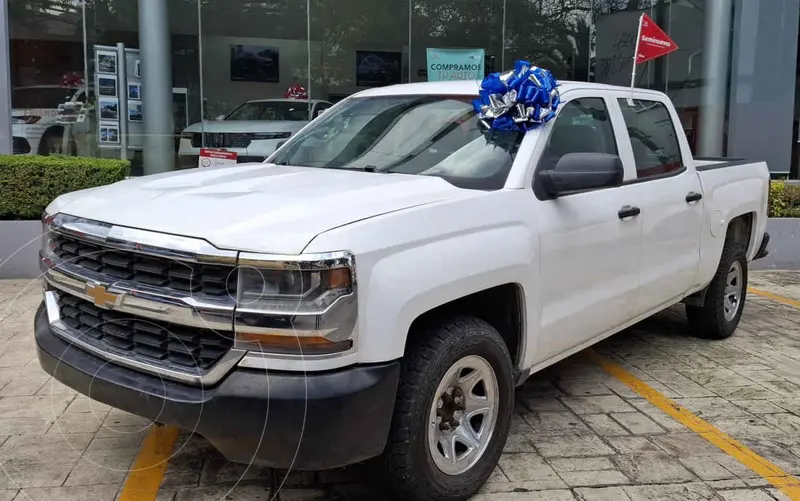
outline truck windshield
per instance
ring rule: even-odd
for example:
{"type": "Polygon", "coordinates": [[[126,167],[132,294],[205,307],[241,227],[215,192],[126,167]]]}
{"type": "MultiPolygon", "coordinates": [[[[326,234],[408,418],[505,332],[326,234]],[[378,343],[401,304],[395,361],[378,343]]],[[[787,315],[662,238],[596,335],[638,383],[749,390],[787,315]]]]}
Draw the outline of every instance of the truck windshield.
{"type": "Polygon", "coordinates": [[[228,115],[224,120],[275,120],[298,121],[309,121],[309,102],[275,101],[257,101],[243,104],[228,115]]]}
{"type": "Polygon", "coordinates": [[[521,132],[503,132],[489,131],[479,123],[471,103],[473,96],[402,95],[359,98],[351,98],[322,115],[269,159],[272,164],[391,173],[438,176],[457,186],[472,189],[498,189],[503,187],[523,136],[521,132]]]}

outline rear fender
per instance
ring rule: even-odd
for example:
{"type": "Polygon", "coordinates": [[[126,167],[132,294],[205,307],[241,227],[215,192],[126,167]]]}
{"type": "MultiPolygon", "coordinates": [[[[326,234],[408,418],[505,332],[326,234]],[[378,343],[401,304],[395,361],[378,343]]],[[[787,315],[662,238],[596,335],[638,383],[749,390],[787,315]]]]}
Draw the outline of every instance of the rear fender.
{"type": "Polygon", "coordinates": [[[747,255],[749,261],[754,257],[766,225],[764,202],[761,197],[754,197],[753,194],[765,193],[764,180],[750,177],[737,180],[717,187],[710,193],[706,193],[706,219],[701,237],[701,258],[698,270],[698,284],[705,286],[713,278],[719,263],[731,223],[735,219],[749,213],[753,219],[749,234],[748,248],[747,255]]]}

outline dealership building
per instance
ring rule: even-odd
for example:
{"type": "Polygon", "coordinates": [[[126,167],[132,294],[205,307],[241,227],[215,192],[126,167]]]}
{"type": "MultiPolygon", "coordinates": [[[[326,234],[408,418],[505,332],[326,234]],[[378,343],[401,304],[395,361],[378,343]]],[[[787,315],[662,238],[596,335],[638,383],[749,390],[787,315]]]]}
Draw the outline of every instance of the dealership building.
{"type": "MultiPolygon", "coordinates": [[[[51,153],[132,159],[135,173],[157,173],[193,165],[179,154],[181,140],[197,146],[226,147],[225,141],[251,141],[245,136],[221,140],[206,134],[186,134],[186,127],[226,116],[250,100],[284,99],[289,89],[301,87],[310,100],[333,103],[361,90],[390,84],[476,76],[509,68],[520,58],[550,69],[558,79],[629,85],[638,20],[644,11],[679,45],[679,50],[638,67],[636,86],[665,91],[675,103],[694,154],[765,160],[776,177],[798,178],[798,26],[800,22],[800,0],[380,0],[0,0],[0,114],[0,153],[51,153]],[[461,63],[442,62],[439,57],[461,58],[461,63]]],[[[258,120],[290,120],[283,107],[258,120]]]]}

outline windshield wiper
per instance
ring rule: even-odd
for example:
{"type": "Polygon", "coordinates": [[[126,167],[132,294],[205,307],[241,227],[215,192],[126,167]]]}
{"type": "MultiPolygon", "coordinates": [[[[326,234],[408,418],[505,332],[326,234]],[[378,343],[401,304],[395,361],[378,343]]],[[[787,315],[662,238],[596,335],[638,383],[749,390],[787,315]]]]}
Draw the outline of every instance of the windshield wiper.
{"type": "Polygon", "coordinates": [[[338,169],[354,171],[373,173],[384,173],[385,171],[379,169],[374,165],[368,165],[361,167],[338,167],[338,169]]]}

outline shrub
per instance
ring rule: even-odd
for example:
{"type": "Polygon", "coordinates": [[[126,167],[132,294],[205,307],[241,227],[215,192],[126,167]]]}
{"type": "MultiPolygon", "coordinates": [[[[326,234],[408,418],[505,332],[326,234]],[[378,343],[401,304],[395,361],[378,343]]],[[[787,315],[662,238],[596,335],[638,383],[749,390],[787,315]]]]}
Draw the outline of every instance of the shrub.
{"type": "Polygon", "coordinates": [[[769,198],[769,217],[800,217],[800,185],[787,184],[784,180],[775,180],[771,182],[769,198]]]}
{"type": "Polygon", "coordinates": [[[47,205],[59,195],[73,191],[110,184],[125,179],[130,172],[130,162],[121,160],[80,157],[16,155],[0,155],[0,220],[34,220],[39,219],[47,205]]]}

